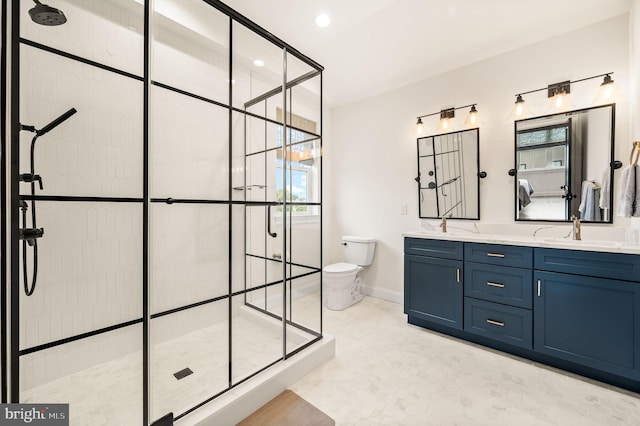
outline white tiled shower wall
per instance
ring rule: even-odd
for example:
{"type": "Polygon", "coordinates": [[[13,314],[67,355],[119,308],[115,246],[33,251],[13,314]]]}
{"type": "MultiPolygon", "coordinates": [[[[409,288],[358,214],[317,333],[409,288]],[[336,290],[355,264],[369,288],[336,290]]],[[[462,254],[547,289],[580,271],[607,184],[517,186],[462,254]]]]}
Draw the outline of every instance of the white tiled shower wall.
{"type": "MultiPolygon", "coordinates": [[[[40,127],[73,106],[79,112],[37,142],[35,171],[43,177],[44,189],[37,194],[142,198],[142,166],[143,82],[22,45],[21,122],[40,127]]],[[[142,314],[142,207],[141,203],[37,202],[38,226],[46,229],[40,242],[38,285],[32,297],[21,296],[21,349],[139,318],[142,314]]],[[[150,197],[228,199],[228,113],[226,109],[153,86],[150,98],[150,197]]],[[[168,205],[155,203],[150,207],[150,312],[154,313],[225,294],[228,290],[229,211],[226,205],[168,205]]],[[[142,72],[142,6],[132,0],[88,1],[58,1],[70,21],[60,28],[36,26],[28,19],[29,2],[22,2],[21,36],[140,76],[142,72]]],[[[226,103],[227,99],[228,19],[195,1],[179,19],[192,19],[193,27],[212,22],[205,37],[182,27],[172,33],[166,16],[155,15],[152,79],[226,103]],[[222,44],[217,50],[212,48],[212,39],[222,44]]],[[[139,325],[111,333],[21,358],[21,388],[27,389],[86,368],[142,349],[139,325]]],[[[252,52],[261,52],[264,61],[282,67],[281,52],[244,30],[234,27],[236,41],[246,55],[234,54],[234,105],[242,109],[244,102],[281,84],[282,77],[264,70],[260,79],[250,71],[252,52]]],[[[154,345],[228,317],[226,308],[193,320],[189,315],[170,318],[152,332],[154,345]]],[[[294,261],[319,267],[320,223],[294,223],[293,247],[305,248],[292,254],[294,261]]],[[[244,282],[244,206],[233,206],[233,290],[242,289],[244,282]]],[[[233,186],[244,186],[244,117],[235,112],[232,121],[234,148],[232,165],[233,186]]],[[[318,100],[302,86],[296,92],[296,112],[320,123],[319,114],[301,106],[304,102],[318,100]]],[[[255,241],[264,243],[264,207],[253,213],[255,241]]],[[[21,172],[28,170],[29,133],[21,134],[21,172]]],[[[290,57],[289,71],[297,76],[309,70],[290,57]]],[[[269,243],[268,255],[282,247],[281,233],[269,243]]],[[[280,95],[269,106],[269,116],[275,119],[275,109],[282,104],[280,95]]],[[[305,279],[312,288],[319,288],[319,276],[305,279]]],[[[249,274],[262,277],[264,268],[261,264],[249,274]]],[[[233,191],[234,199],[244,199],[243,191],[233,191]]],[[[158,11],[171,3],[156,0],[158,11]]],[[[263,174],[259,169],[247,176],[263,174]]]]}

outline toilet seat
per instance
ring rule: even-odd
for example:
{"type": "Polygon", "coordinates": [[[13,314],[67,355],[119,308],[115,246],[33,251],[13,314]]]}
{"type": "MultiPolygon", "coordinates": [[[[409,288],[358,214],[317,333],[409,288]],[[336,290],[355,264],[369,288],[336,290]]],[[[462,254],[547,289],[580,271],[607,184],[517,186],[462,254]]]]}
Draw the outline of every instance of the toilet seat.
{"type": "Polygon", "coordinates": [[[328,265],[324,268],[324,272],[332,274],[344,274],[356,272],[360,266],[348,263],[341,262],[337,263],[328,265]]]}

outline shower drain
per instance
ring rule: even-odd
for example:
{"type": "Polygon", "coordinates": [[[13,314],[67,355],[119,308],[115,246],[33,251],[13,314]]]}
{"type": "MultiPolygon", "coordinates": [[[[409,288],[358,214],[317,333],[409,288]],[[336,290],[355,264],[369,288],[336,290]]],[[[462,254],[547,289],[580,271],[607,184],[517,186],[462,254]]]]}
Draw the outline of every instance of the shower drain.
{"type": "Polygon", "coordinates": [[[189,368],[188,367],[173,374],[176,379],[179,380],[192,374],[193,374],[193,371],[189,368]]]}

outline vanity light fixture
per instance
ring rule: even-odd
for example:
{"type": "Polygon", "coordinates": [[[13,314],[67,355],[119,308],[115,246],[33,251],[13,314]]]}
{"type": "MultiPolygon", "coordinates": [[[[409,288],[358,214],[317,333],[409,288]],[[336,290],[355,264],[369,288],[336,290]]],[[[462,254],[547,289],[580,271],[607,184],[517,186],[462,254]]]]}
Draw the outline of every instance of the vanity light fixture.
{"type": "Polygon", "coordinates": [[[467,118],[465,121],[465,126],[468,127],[474,127],[477,125],[478,121],[478,112],[476,108],[476,104],[472,105],[467,118]]]}
{"type": "Polygon", "coordinates": [[[571,81],[565,81],[558,83],[550,84],[547,89],[548,98],[552,98],[553,105],[556,109],[560,109],[567,106],[567,96],[571,91],[571,81]]]}
{"type": "Polygon", "coordinates": [[[422,118],[438,115],[440,116],[440,120],[437,129],[438,132],[444,132],[451,131],[452,125],[452,119],[455,118],[455,110],[466,108],[470,108],[469,115],[465,122],[465,126],[472,127],[476,127],[478,124],[478,111],[476,107],[477,104],[470,104],[465,106],[442,109],[438,112],[422,115],[417,117],[417,133],[421,134],[424,127],[422,118]]]}
{"type": "Polygon", "coordinates": [[[438,131],[442,132],[445,131],[449,131],[451,125],[451,121],[455,116],[455,108],[449,108],[447,109],[441,110],[440,115],[440,119],[438,127],[438,131]]]}
{"type": "Polygon", "coordinates": [[[525,115],[526,115],[526,107],[525,102],[521,94],[517,94],[516,100],[512,115],[516,117],[521,117],[525,115]]]}
{"type": "Polygon", "coordinates": [[[604,101],[610,101],[614,96],[615,90],[615,86],[614,81],[608,73],[604,77],[602,84],[601,82],[598,98],[604,101]]]}
{"type": "Polygon", "coordinates": [[[524,95],[542,91],[547,91],[547,96],[552,99],[553,108],[558,109],[565,109],[568,105],[568,100],[567,96],[571,93],[571,84],[593,79],[604,77],[604,79],[600,86],[600,91],[599,100],[610,102],[614,94],[614,82],[611,76],[613,72],[597,75],[572,81],[566,81],[550,84],[546,87],[516,94],[516,100],[512,115],[517,119],[528,114],[524,104],[523,94],[524,95]]]}

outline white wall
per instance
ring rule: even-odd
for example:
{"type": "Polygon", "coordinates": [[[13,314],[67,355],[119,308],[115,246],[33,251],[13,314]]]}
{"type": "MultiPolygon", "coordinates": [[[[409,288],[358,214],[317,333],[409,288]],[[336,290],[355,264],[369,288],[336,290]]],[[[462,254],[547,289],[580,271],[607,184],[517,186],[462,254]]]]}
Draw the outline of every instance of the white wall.
{"type": "Polygon", "coordinates": [[[630,78],[630,88],[629,97],[631,100],[631,135],[633,140],[640,140],[640,0],[632,0],[630,12],[630,38],[630,69],[631,73],[630,78]]]}
{"type": "MultiPolygon", "coordinates": [[[[331,201],[328,237],[324,240],[330,253],[324,264],[341,260],[340,236],[346,234],[373,236],[379,240],[373,265],[364,272],[365,289],[377,296],[400,302],[403,290],[403,232],[418,229],[416,174],[416,117],[450,107],[476,103],[480,114],[480,168],[489,174],[481,183],[481,223],[514,224],[513,178],[506,173],[513,165],[513,120],[509,117],[517,93],[544,87],[548,84],[566,80],[575,80],[612,71],[618,88],[623,95],[617,102],[616,125],[617,158],[624,159],[629,153],[629,100],[628,15],[623,15],[541,42],[513,51],[377,96],[333,110],[330,146],[324,151],[327,160],[331,165],[327,196],[331,201]],[[401,204],[408,204],[408,215],[400,215],[401,204]]],[[[591,106],[601,80],[595,79],[572,85],[572,104],[575,108],[591,106]]],[[[545,92],[524,96],[530,110],[537,115],[549,114],[545,92]]],[[[426,121],[424,134],[435,133],[436,120],[426,121]]],[[[458,110],[456,119],[459,130],[466,116],[466,111],[458,110]]],[[[615,217],[614,226],[623,226],[629,222],[615,217]]]]}

